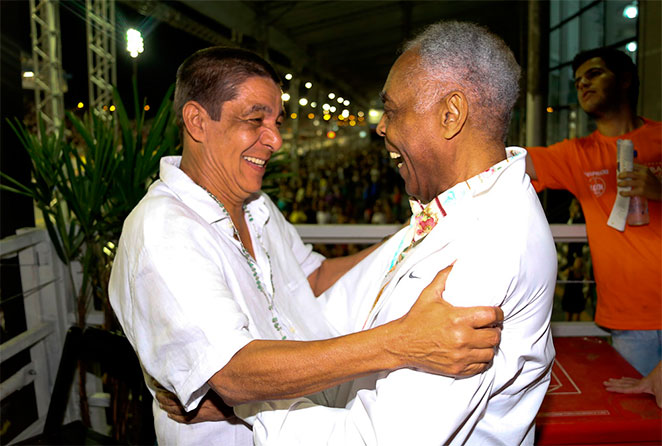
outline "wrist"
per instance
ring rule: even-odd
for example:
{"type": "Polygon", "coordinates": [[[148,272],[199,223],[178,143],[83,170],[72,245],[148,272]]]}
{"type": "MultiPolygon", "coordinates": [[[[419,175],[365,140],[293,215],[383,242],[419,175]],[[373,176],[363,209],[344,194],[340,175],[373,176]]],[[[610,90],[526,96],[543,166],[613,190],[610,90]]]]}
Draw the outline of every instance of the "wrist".
{"type": "Polygon", "coordinates": [[[385,361],[385,366],[390,370],[395,370],[412,366],[411,359],[408,354],[407,345],[407,329],[403,316],[386,324],[381,326],[384,332],[380,338],[382,342],[381,349],[384,355],[385,361]]]}

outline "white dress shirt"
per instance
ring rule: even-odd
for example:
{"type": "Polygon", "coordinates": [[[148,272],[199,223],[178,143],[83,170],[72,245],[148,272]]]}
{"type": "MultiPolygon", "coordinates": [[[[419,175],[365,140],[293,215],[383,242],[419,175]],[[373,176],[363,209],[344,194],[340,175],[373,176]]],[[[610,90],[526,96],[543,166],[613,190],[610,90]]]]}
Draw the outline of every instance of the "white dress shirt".
{"type": "Polygon", "coordinates": [[[508,148],[509,158],[485,172],[491,174],[455,186],[438,197],[446,214],[431,231],[397,266],[376,305],[371,308],[394,258],[411,239],[412,228],[405,228],[353,269],[325,294],[327,316],[339,332],[350,332],[383,324],[406,314],[424,288],[440,270],[455,262],[442,297],[455,306],[500,305],[505,315],[500,345],[491,367],[479,375],[461,380],[407,369],[380,373],[345,384],[338,389],[336,404],[339,408],[323,407],[303,398],[238,406],[234,411],[253,425],[256,445],[470,445],[509,446],[533,444],[534,419],[547,389],[554,351],[549,323],[556,275],[555,248],[549,227],[537,197],[525,172],[525,150],[520,148],[508,148]]]}
{"type": "MultiPolygon", "coordinates": [[[[229,217],[207,193],[179,169],[179,156],[161,159],[160,178],[125,221],[109,284],[110,302],[129,340],[137,352],[144,371],[177,396],[188,411],[195,408],[209,389],[207,381],[229,361],[235,353],[253,339],[281,339],[284,333],[288,339],[312,339],[325,338],[331,335],[322,317],[319,301],[314,298],[306,277],[321,265],[323,258],[302,242],[295,229],[286,220],[265,194],[260,195],[246,205],[246,217],[256,258],[255,273],[264,285],[265,293],[258,289],[253,273],[236,238],[229,217]],[[278,320],[282,330],[275,329],[274,318],[278,320]]],[[[209,422],[190,425],[180,424],[168,418],[155,401],[153,407],[159,445],[251,445],[251,430],[243,423],[209,422]]]]}

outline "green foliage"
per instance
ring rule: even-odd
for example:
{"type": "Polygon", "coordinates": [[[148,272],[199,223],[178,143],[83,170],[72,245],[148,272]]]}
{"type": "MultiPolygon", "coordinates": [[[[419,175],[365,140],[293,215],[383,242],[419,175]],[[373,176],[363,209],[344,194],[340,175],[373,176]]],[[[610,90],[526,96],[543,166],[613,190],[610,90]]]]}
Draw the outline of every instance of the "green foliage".
{"type": "Polygon", "coordinates": [[[78,298],[79,322],[83,326],[85,312],[91,295],[106,303],[106,282],[114,247],[119,237],[124,219],[144,195],[149,185],[158,175],[159,159],[163,156],[175,153],[178,143],[178,129],[174,123],[171,98],[174,86],[168,90],[156,114],[148,126],[143,107],[138,108],[137,91],[134,83],[135,120],[129,119],[118,92],[114,90],[115,113],[103,117],[89,111],[82,119],[68,112],[66,118],[79,138],[65,138],[65,123],[53,134],[47,133],[43,120],[39,119],[39,130],[36,134],[31,132],[17,119],[9,123],[30,157],[32,179],[26,186],[1,171],[0,176],[7,182],[0,187],[32,198],[43,214],[45,225],[58,255],[67,266],[73,261],[80,261],[83,267],[83,285],[78,298]]]}

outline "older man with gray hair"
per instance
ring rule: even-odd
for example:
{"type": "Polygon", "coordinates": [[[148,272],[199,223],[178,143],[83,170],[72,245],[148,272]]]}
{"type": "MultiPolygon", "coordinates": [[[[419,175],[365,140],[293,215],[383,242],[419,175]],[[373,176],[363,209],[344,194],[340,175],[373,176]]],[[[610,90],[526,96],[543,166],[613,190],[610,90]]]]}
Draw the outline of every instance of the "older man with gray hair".
{"type": "Polygon", "coordinates": [[[548,386],[554,351],[549,324],[556,273],[556,254],[549,227],[525,169],[525,149],[504,146],[504,139],[518,91],[520,68],[504,42],[480,26],[468,23],[444,22],[432,25],[405,46],[405,50],[392,67],[383,90],[384,114],[377,128],[407,185],[414,213],[409,226],[398,233],[351,271],[323,296],[327,316],[340,331],[348,333],[377,326],[400,317],[411,309],[418,292],[442,269],[454,265],[442,297],[456,306],[497,305],[504,311],[502,338],[491,368],[478,375],[462,379],[405,369],[362,377],[337,389],[334,408],[316,405],[306,398],[237,406],[234,412],[253,425],[255,444],[316,445],[444,445],[475,444],[512,446],[533,444],[534,419],[548,386]],[[352,296],[367,296],[357,302],[352,296]]]}

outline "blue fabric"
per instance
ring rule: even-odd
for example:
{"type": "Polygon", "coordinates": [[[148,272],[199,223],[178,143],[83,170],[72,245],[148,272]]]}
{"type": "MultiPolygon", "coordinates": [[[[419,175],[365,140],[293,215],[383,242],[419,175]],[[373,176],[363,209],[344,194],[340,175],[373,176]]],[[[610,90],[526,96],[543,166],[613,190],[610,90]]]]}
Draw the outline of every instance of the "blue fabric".
{"type": "Polygon", "coordinates": [[[636,369],[644,376],[648,375],[653,369],[662,359],[662,330],[611,330],[613,347],[636,369]]]}

